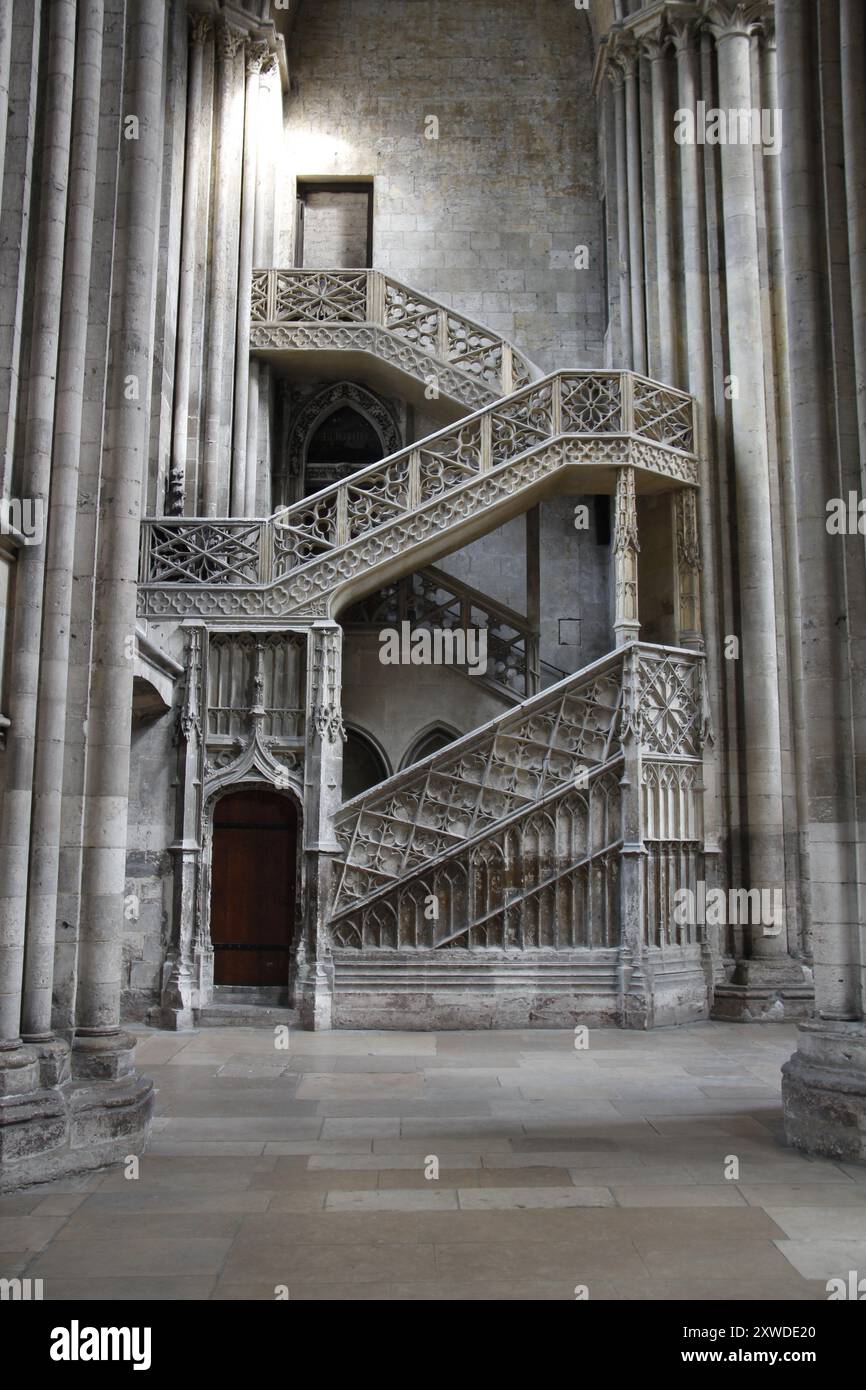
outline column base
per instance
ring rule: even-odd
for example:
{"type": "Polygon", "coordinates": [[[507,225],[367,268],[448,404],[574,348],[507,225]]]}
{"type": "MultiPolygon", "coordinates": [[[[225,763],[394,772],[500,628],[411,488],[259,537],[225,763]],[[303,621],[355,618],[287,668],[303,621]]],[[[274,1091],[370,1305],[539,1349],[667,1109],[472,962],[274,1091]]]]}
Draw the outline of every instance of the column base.
{"type": "Polygon", "coordinates": [[[839,1160],[866,1163],[866,1023],[814,1020],[800,1026],[797,1051],[782,1067],[782,1091],[785,1131],[789,1142],[796,1148],[812,1154],[839,1160]]]}
{"type": "Polygon", "coordinates": [[[40,1077],[40,1058],[33,1047],[0,1054],[0,1192],[106,1166],[142,1151],[147,1141],[154,1103],[153,1082],[133,1069],[134,1040],[123,1034],[102,1038],[75,1039],[70,1077],[66,1044],[52,1045],[45,1069],[40,1077]],[[54,1074],[66,1078],[57,1084],[45,1084],[45,1077],[54,1074]],[[67,1061],[60,1058],[61,1049],[67,1053],[67,1061]]]}
{"type": "Polygon", "coordinates": [[[761,1022],[800,1022],[811,1018],[814,1012],[814,987],[810,974],[802,964],[787,957],[779,961],[747,960],[738,962],[730,981],[717,986],[714,991],[711,1017],[719,1020],[750,1023],[761,1022]]]}
{"type": "Polygon", "coordinates": [[[330,1031],[333,1027],[334,975],[333,960],[310,961],[299,967],[293,990],[293,1003],[298,1012],[300,1026],[304,1029],[314,1031],[330,1031]]]}
{"type": "Polygon", "coordinates": [[[172,1031],[194,1031],[196,1026],[196,1006],[199,1002],[200,993],[191,968],[174,956],[166,964],[163,974],[163,985],[159,1004],[148,1011],[147,1022],[151,1026],[172,1031]]]}

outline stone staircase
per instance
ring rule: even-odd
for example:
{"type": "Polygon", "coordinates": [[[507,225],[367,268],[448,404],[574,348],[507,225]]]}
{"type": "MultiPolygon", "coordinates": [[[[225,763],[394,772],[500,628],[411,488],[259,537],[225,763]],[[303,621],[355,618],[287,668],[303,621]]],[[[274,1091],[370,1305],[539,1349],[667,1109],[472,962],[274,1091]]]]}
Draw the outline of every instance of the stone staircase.
{"type": "Polygon", "coordinates": [[[577,786],[586,787],[590,776],[607,766],[615,747],[622,692],[622,657],[616,653],[570,677],[345,804],[336,820],[337,837],[345,848],[334,897],[335,918],[358,907],[378,891],[462,848],[467,841],[486,836],[496,827],[550,796],[577,786]]]}
{"type": "MultiPolygon", "coordinates": [[[[289,617],[300,620],[332,619],[345,607],[502,525],[554,490],[614,494],[620,470],[631,469],[641,491],[697,486],[692,397],[637,374],[617,371],[558,371],[499,398],[497,390],[514,382],[514,350],[490,333],[480,342],[465,328],[456,347],[450,330],[432,333],[431,322],[450,325],[455,316],[429,301],[391,320],[388,332],[419,335],[424,346],[400,367],[405,379],[422,381],[458,363],[464,378],[452,388],[480,383],[487,402],[460,420],[268,518],[149,518],[141,525],[140,615],[153,620],[199,616],[239,621],[289,617]]],[[[329,301],[326,286],[305,302],[310,321],[282,326],[299,343],[321,347],[321,333],[370,326],[342,320],[353,309],[329,301]]],[[[370,278],[364,271],[363,312],[367,313],[370,278]]],[[[381,346],[373,335],[364,350],[375,355],[381,346]]],[[[295,279],[287,272],[266,272],[269,286],[277,275],[295,279]]],[[[277,291],[268,289],[270,315],[277,291]]],[[[302,312],[295,299],[286,313],[302,312]]],[[[327,281],[339,272],[316,272],[327,281]]]]}
{"type": "Polygon", "coordinates": [[[693,504],[698,478],[692,397],[628,371],[558,371],[540,379],[510,345],[375,272],[260,272],[254,281],[253,348],[262,352],[360,352],[380,358],[417,384],[436,376],[471,414],[269,518],[150,518],[142,524],[140,612],[156,622],[195,618],[250,627],[288,621],[320,630],[313,674],[318,730],[330,740],[340,726],[336,616],[419,610],[440,626],[462,624],[473,611],[499,622],[502,644],[501,685],[517,706],[340,808],[333,819],[342,854],[329,856],[317,909],[329,940],[316,967],[333,973],[333,1021],[344,1026],[470,1026],[536,1022],[554,1025],[579,1017],[638,1026],[698,1016],[706,1003],[705,943],[673,914],[674,894],[702,874],[702,755],[708,731],[702,657],[694,651],[631,641],[637,625],[636,493],[678,492],[693,504]],[[553,491],[616,495],[617,641],[611,655],[537,693],[541,672],[525,621],[431,566],[435,560],[504,524],[553,491]]]}
{"type": "Polygon", "coordinates": [[[438,1026],[466,1026],[468,1019],[501,1027],[532,1015],[554,1026],[576,1015],[646,1027],[650,1009],[658,1022],[688,1015],[705,993],[707,959],[695,923],[680,923],[674,911],[677,889],[692,887],[703,874],[702,755],[708,732],[702,656],[684,650],[632,642],[343,806],[335,821],[343,853],[335,859],[330,929],[336,1017],[342,1026],[425,1026],[434,1011],[438,1026]]]}
{"type": "Polygon", "coordinates": [[[349,358],[360,353],[375,358],[427,389],[432,381],[437,392],[471,409],[512,392],[541,374],[509,341],[397,280],[373,269],[303,269],[262,269],[252,272],[251,349],[265,359],[276,356],[284,359],[314,351],[349,358]]]}

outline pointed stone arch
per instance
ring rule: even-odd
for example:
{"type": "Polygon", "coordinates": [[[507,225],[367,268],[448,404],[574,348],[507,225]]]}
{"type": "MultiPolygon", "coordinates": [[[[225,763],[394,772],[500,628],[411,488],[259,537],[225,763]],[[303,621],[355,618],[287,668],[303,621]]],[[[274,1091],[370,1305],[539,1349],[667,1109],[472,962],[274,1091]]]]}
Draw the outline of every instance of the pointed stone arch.
{"type": "Polygon", "coordinates": [[[381,444],[381,457],[385,457],[404,447],[401,432],[397,421],[385,403],[371,391],[353,382],[341,381],[327,386],[316,392],[301,406],[290,425],[286,449],[286,462],[289,475],[300,479],[304,477],[309,446],[318,430],[329,417],[342,409],[349,408],[370,426],[381,444]]]}

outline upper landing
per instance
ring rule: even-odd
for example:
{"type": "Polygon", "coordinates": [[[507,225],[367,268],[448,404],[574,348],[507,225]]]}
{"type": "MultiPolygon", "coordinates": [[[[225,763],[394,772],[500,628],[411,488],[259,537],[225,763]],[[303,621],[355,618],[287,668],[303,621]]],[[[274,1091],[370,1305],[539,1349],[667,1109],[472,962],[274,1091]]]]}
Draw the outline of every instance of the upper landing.
{"type": "MultiPolygon", "coordinates": [[[[255,269],[252,278],[250,348],[256,355],[287,363],[296,377],[308,370],[318,378],[328,375],[329,360],[334,374],[343,377],[359,369],[372,386],[388,389],[399,375],[402,394],[434,415],[438,400],[462,407],[457,414],[475,410],[538,379],[540,371],[507,340],[378,270],[255,269]]],[[[455,419],[453,407],[445,413],[455,419]]]]}

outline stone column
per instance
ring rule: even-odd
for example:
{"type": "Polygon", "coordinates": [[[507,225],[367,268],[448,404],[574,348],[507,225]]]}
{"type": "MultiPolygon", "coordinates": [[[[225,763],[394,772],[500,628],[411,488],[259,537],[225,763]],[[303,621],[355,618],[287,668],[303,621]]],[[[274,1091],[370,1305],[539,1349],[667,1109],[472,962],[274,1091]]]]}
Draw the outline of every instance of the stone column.
{"type": "Polygon", "coordinates": [[[43,17],[41,0],[36,0],[28,7],[3,5],[3,13],[12,26],[12,47],[2,188],[0,192],[0,243],[10,251],[0,259],[0,450],[0,496],[10,497],[13,487],[13,456],[16,447],[22,356],[22,332],[28,259],[23,249],[29,246],[33,172],[37,131],[37,99],[43,17]],[[22,248],[18,255],[10,254],[13,247],[22,248]]]}
{"type": "Polygon", "coordinates": [[[866,51],[866,7],[858,0],[840,0],[842,109],[845,155],[844,160],[854,348],[854,361],[861,469],[861,493],[866,494],[866,139],[866,83],[863,72],[863,58],[866,51]]]}
{"type": "Polygon", "coordinates": [[[621,367],[633,368],[633,347],[630,262],[629,257],[629,217],[627,179],[626,123],[623,70],[613,58],[608,64],[607,73],[613,92],[616,173],[618,269],[621,331],[621,367]]]}
{"type": "Polygon", "coordinates": [[[651,373],[666,384],[677,380],[676,360],[677,328],[675,305],[675,283],[671,234],[673,203],[670,162],[673,128],[667,93],[667,40],[660,29],[642,41],[642,50],[649,62],[651,82],[652,116],[652,147],[656,254],[655,277],[657,284],[658,304],[659,360],[650,364],[651,373]]]}
{"type": "MultiPolygon", "coordinates": [[[[60,323],[72,111],[76,9],[75,0],[52,0],[49,10],[48,60],[44,78],[45,110],[34,292],[34,317],[27,387],[27,406],[21,486],[22,496],[41,509],[47,523],[60,323]]],[[[44,533],[20,550],[17,563],[7,709],[11,724],[7,737],[5,789],[0,824],[0,1041],[13,1041],[19,1037],[38,689],[38,675],[43,606],[45,552],[44,533]]]]}
{"type": "MultiPolygon", "coordinates": [[[[260,96],[253,264],[255,268],[272,267],[275,257],[275,202],[277,167],[276,151],[282,139],[282,107],[280,77],[276,54],[268,52],[262,64],[260,96]]],[[[271,363],[252,357],[249,362],[249,389],[246,456],[247,470],[245,505],[247,515],[255,515],[263,509],[266,513],[272,510],[273,489],[271,476],[262,479],[259,472],[259,455],[262,444],[259,425],[270,421],[272,374],[271,363]],[[261,507],[260,501],[262,490],[267,494],[261,507]]],[[[264,443],[269,447],[271,435],[266,435],[264,443]]]]}
{"type": "MultiPolygon", "coordinates": [[[[781,158],[774,155],[763,160],[766,185],[768,255],[780,464],[778,470],[780,501],[783,519],[783,574],[785,598],[786,655],[790,686],[791,728],[794,756],[794,798],[797,827],[797,847],[790,850],[788,882],[796,874],[799,890],[788,919],[789,944],[794,950],[800,945],[806,958],[811,958],[811,935],[802,883],[808,876],[807,795],[805,773],[807,757],[804,735],[803,686],[800,634],[803,626],[797,546],[797,503],[793,459],[791,382],[788,367],[788,324],[785,285],[784,248],[785,235],[781,182],[781,158]]],[[[762,106],[775,111],[779,108],[777,74],[775,28],[771,18],[764,18],[761,48],[762,106]]]]}
{"type": "MultiPolygon", "coordinates": [[[[720,146],[722,185],[732,439],[736,489],[741,617],[741,674],[745,711],[743,733],[747,858],[750,888],[784,896],[786,887],[782,794],[782,765],[773,556],[774,542],[769,465],[754,153],[751,144],[728,142],[720,146]]],[[[808,1009],[808,993],[802,968],[789,958],[784,920],[748,930],[749,959],[738,962],[731,987],[722,990],[724,1016],[763,1017],[804,1017],[808,1009]]],[[[726,111],[752,108],[751,43],[753,4],[716,0],[707,8],[717,51],[720,107],[726,111]]]]}
{"type": "Polygon", "coordinates": [[[201,795],[203,724],[207,712],[202,709],[202,666],[206,632],[203,626],[195,625],[187,633],[186,670],[183,703],[178,717],[177,732],[178,753],[177,778],[176,837],[170,848],[174,860],[172,946],[168,958],[168,969],[162,994],[160,1014],[162,1026],[173,1029],[187,1029],[194,1024],[195,984],[193,961],[198,881],[201,865],[201,795]]]}
{"type": "Polygon", "coordinates": [[[614,628],[617,647],[638,639],[640,630],[638,607],[638,558],[639,548],[634,469],[628,465],[617,470],[613,543],[615,587],[615,611],[614,628]]]}
{"type": "Polygon", "coordinates": [[[213,26],[210,15],[196,13],[190,17],[189,70],[184,177],[182,245],[178,295],[178,317],[175,386],[173,410],[172,447],[167,505],[168,514],[179,515],[187,509],[196,512],[196,499],[187,497],[186,470],[189,433],[190,388],[197,247],[199,218],[198,195],[203,138],[202,131],[202,96],[204,47],[213,26]]]}
{"type": "Polygon", "coordinates": [[[538,693],[540,685],[541,576],[541,514],[540,503],[525,513],[525,553],[526,615],[532,633],[527,642],[526,659],[526,680],[525,693],[527,697],[538,693]]]}
{"type": "MultiPolygon", "coordinates": [[[[850,339],[836,340],[827,272],[829,215],[825,199],[837,173],[827,174],[823,141],[838,112],[828,109],[819,64],[823,57],[832,66],[832,26],[826,9],[779,0],[776,18],[780,104],[783,112],[782,185],[789,366],[792,386],[792,440],[797,499],[797,534],[803,618],[802,655],[810,896],[818,1019],[801,1026],[796,1053],[782,1070],[785,1125],[790,1143],[814,1153],[861,1162],[866,1161],[866,1023],[863,980],[866,963],[862,862],[865,834],[857,768],[863,762],[863,538],[828,532],[827,502],[845,494],[862,469],[840,444],[836,411],[841,390],[836,377],[846,371],[850,339]]],[[[854,277],[864,226],[849,224],[850,273],[854,277]]],[[[845,147],[845,162],[862,165],[862,130],[848,131],[856,145],[845,147]]],[[[843,74],[847,70],[851,15],[843,10],[843,74]]]]}
{"type": "Polygon", "coordinates": [[[217,128],[215,157],[212,256],[206,318],[208,334],[204,389],[203,488],[203,513],[208,516],[224,514],[228,510],[231,431],[231,404],[224,399],[223,384],[224,360],[234,319],[233,306],[229,288],[232,281],[230,258],[233,171],[231,167],[231,153],[235,123],[242,118],[235,92],[235,58],[244,41],[243,34],[221,19],[216,28],[217,60],[217,128]]]}
{"type": "Polygon", "coordinates": [[[696,490],[690,488],[678,490],[673,496],[672,505],[674,532],[675,582],[675,623],[678,645],[699,651],[703,650],[701,606],[701,573],[703,567],[698,523],[696,490]]]}
{"type": "Polygon", "coordinates": [[[0,211],[2,211],[2,195],[7,133],[12,49],[12,4],[8,3],[0,9],[0,211]]]}
{"type": "Polygon", "coordinates": [[[631,319],[632,341],[631,364],[636,372],[645,373],[647,369],[646,343],[647,339],[644,254],[642,218],[642,194],[640,152],[640,130],[638,76],[638,59],[635,51],[621,48],[617,55],[624,74],[626,125],[626,155],[631,301],[631,319]]]}
{"type": "MultiPolygon", "coordinates": [[[[718,504],[717,463],[709,427],[713,401],[712,346],[709,309],[707,235],[703,205],[702,171],[697,144],[679,144],[679,238],[682,249],[682,286],[685,376],[680,382],[696,399],[696,449],[701,465],[701,485],[695,500],[701,565],[700,624],[706,638],[706,678],[714,745],[704,750],[704,864],[708,889],[721,886],[721,804],[719,770],[725,755],[725,726],[720,714],[720,672],[721,649],[719,627],[720,598],[717,559],[718,536],[721,528],[718,504]]],[[[673,21],[669,27],[676,56],[678,108],[695,112],[699,93],[697,27],[693,21],[673,21]]]]}
{"type": "Polygon", "coordinates": [[[334,817],[342,802],[342,757],[345,734],[341,713],[342,628],[335,622],[316,623],[310,631],[305,772],[305,821],[304,838],[307,863],[307,906],[303,934],[296,951],[293,996],[304,1026],[324,1030],[330,1028],[333,978],[327,927],[332,891],[331,871],[334,857],[342,851],[335,834],[334,817]]]}
{"type": "Polygon", "coordinates": [[[268,51],[266,42],[255,42],[247,46],[245,57],[245,101],[239,266],[235,356],[235,384],[232,451],[231,510],[233,516],[255,515],[256,460],[248,457],[248,418],[250,371],[251,285],[254,253],[260,72],[268,51]]]}
{"type": "Polygon", "coordinates": [[[119,1029],[133,669],[136,614],[138,543],[148,437],[153,341],[154,292],[159,225],[164,112],[163,84],[166,8],[161,0],[139,0],[128,23],[124,109],[139,115],[140,139],[121,142],[114,261],[109,365],[102,462],[102,491],[96,565],[93,646],[82,873],[79,967],[76,1007],[76,1068],[80,1074],[119,1075],[131,1069],[131,1042],[119,1029]]]}
{"type": "Polygon", "coordinates": [[[79,456],[81,446],[98,155],[104,0],[79,0],[71,160],[62,301],[44,597],[44,608],[38,690],[38,715],[33,796],[22,1025],[22,1034],[29,1042],[50,1039],[61,827],[61,810],[69,670],[71,608],[78,501],[79,456]]]}
{"type": "Polygon", "coordinates": [[[644,963],[645,943],[644,847],[641,824],[642,768],[641,748],[642,734],[639,648],[633,647],[624,657],[623,678],[623,713],[621,731],[623,755],[623,771],[620,783],[621,807],[621,835],[619,896],[620,936],[617,965],[617,987],[620,1027],[643,1028],[651,1026],[652,991],[647,982],[644,963]]]}

